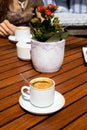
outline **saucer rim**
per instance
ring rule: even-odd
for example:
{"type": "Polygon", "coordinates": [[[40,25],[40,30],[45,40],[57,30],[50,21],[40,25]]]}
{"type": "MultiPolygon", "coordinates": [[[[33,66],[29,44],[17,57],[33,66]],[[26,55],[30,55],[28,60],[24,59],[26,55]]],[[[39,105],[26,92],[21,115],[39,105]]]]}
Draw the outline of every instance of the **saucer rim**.
{"type": "Polygon", "coordinates": [[[15,39],[14,41],[15,37],[14,35],[9,35],[8,38],[11,42],[17,43],[19,41],[16,40],[15,39]],[[12,39],[13,37],[14,39],[12,39]]]}
{"type": "Polygon", "coordinates": [[[23,98],[22,95],[19,97],[19,104],[25,110],[28,112],[32,113],[32,114],[36,114],[36,115],[48,115],[48,114],[51,114],[54,113],[60,110],[60,109],[62,109],[63,106],[64,106],[65,103],[65,99],[64,96],[60,93],[56,91],[55,92],[54,104],[51,105],[51,106],[48,107],[40,108],[39,107],[36,107],[34,106],[28,101],[25,100],[25,103],[28,102],[29,105],[30,105],[30,109],[29,108],[25,108],[26,106],[25,107],[23,103],[24,102],[24,100],[23,98]],[[56,100],[59,100],[60,97],[61,102],[60,103],[62,104],[59,106],[59,102],[56,102],[56,100]],[[55,109],[52,109],[55,106],[57,107],[55,109]],[[33,109],[31,109],[31,106],[33,109]],[[42,110],[42,112],[39,111],[42,110]],[[43,110],[45,111],[43,112],[43,110]],[[21,101],[21,100],[23,100],[21,101]],[[33,110],[33,109],[35,109],[33,110]],[[47,111],[46,111],[47,110],[47,111]],[[49,111],[48,110],[49,110],[49,111]]]}
{"type": "MultiPolygon", "coordinates": [[[[10,41],[15,43],[20,42],[15,39],[15,35],[9,35],[8,38],[10,41]]],[[[30,40],[32,38],[32,34],[31,33],[31,37],[30,40]]],[[[27,41],[25,42],[29,42],[31,41],[27,41]]]]}

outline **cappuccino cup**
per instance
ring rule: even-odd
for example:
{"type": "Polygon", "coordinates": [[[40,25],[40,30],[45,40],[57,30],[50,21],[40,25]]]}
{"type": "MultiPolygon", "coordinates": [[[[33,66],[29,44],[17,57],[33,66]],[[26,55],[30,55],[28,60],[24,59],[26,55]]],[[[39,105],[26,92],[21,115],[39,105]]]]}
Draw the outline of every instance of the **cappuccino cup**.
{"type": "Polygon", "coordinates": [[[18,26],[20,27],[16,27],[15,32],[15,40],[17,41],[21,41],[30,42],[32,37],[31,33],[30,32],[30,27],[24,26],[18,26]]]}
{"type": "Polygon", "coordinates": [[[54,102],[55,88],[55,83],[52,79],[44,77],[39,77],[41,78],[36,78],[30,81],[29,86],[24,86],[21,88],[21,92],[24,99],[25,100],[29,101],[31,104],[37,107],[47,107],[51,106],[54,102]]]}

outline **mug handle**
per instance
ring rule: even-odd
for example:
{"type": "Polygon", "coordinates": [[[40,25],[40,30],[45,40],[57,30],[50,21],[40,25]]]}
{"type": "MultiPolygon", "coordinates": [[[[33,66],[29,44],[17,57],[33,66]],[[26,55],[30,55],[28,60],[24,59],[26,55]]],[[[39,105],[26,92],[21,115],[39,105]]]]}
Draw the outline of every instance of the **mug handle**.
{"type": "Polygon", "coordinates": [[[21,89],[22,96],[25,98],[23,99],[30,100],[30,87],[28,86],[23,86],[21,89]],[[24,92],[24,90],[27,90],[27,92],[24,92]]]}

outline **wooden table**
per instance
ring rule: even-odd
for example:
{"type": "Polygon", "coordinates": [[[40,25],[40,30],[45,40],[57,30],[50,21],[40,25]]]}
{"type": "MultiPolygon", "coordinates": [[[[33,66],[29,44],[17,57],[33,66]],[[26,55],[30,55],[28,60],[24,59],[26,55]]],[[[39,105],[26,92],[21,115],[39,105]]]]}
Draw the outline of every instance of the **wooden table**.
{"type": "Polygon", "coordinates": [[[87,78],[87,66],[85,62],[83,57],[82,48],[83,46],[87,46],[87,38],[70,36],[66,39],[65,55],[63,64],[61,69],[57,72],[48,74],[44,73],[40,73],[34,70],[31,61],[23,61],[17,58],[16,52],[16,48],[15,43],[12,43],[7,39],[0,38],[0,126],[0,130],[27,130],[25,129],[32,130],[83,130],[87,130],[87,78]],[[35,115],[28,112],[21,108],[18,101],[21,94],[20,90],[22,86],[27,85],[27,83],[20,77],[19,73],[22,73],[30,80],[36,77],[39,77],[44,76],[52,78],[56,83],[56,91],[60,92],[65,98],[66,101],[64,107],[60,110],[55,113],[48,115],[35,115]]]}

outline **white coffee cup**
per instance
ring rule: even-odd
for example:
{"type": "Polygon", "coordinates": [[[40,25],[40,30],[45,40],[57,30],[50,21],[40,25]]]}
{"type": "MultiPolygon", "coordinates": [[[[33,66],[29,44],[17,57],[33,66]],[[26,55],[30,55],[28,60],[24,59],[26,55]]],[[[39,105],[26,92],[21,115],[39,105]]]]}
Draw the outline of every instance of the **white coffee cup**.
{"type": "Polygon", "coordinates": [[[21,88],[21,92],[24,99],[24,100],[28,100],[31,104],[37,107],[47,107],[51,106],[54,102],[55,88],[55,83],[52,79],[44,77],[39,77],[41,78],[36,78],[30,81],[29,86],[24,86],[21,88]],[[25,91],[26,89],[26,93],[25,91]]]}
{"type": "Polygon", "coordinates": [[[30,42],[32,37],[30,30],[30,27],[24,26],[18,26],[20,27],[16,27],[15,32],[15,40],[19,41],[23,41],[30,42]]]}
{"type": "Polygon", "coordinates": [[[31,44],[26,42],[20,41],[16,43],[17,51],[17,57],[21,59],[22,60],[24,60],[29,61],[31,58],[31,44]]]}

